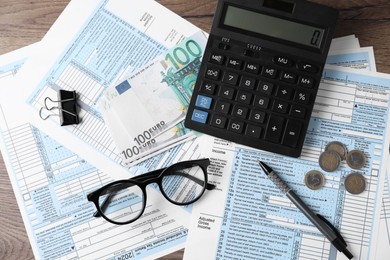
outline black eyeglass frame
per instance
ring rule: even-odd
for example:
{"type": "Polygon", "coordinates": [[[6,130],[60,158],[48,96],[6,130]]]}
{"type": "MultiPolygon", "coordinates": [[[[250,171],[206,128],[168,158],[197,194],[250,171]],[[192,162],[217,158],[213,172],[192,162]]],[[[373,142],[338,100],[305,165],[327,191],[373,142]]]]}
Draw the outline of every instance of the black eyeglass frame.
{"type": "MultiPolygon", "coordinates": [[[[184,161],[173,164],[165,168],[159,169],[136,176],[131,178],[112,182],[92,192],[87,195],[87,200],[94,203],[97,210],[94,215],[94,217],[102,217],[109,222],[119,225],[123,225],[132,223],[142,216],[146,207],[147,195],[146,186],[152,183],[157,183],[161,192],[166,199],[173,204],[182,206],[189,205],[200,199],[206,190],[211,190],[215,188],[215,185],[208,183],[208,177],[207,168],[210,164],[210,161],[207,157],[202,159],[184,161]],[[99,198],[103,192],[108,191],[110,187],[120,187],[120,184],[124,184],[127,187],[134,185],[138,186],[142,191],[143,197],[142,209],[139,214],[135,218],[125,222],[118,222],[109,218],[103,213],[102,208],[99,204],[99,198]],[[203,189],[198,196],[189,202],[182,203],[171,200],[162,187],[162,181],[163,177],[170,173],[170,169],[175,169],[182,166],[184,170],[193,166],[198,166],[201,168],[204,175],[204,180],[194,179],[192,175],[186,175],[186,177],[202,185],[203,189]]],[[[109,195],[102,204],[104,205],[106,201],[110,199],[109,195]]],[[[176,173],[172,175],[178,175],[177,171],[176,173]]]]}

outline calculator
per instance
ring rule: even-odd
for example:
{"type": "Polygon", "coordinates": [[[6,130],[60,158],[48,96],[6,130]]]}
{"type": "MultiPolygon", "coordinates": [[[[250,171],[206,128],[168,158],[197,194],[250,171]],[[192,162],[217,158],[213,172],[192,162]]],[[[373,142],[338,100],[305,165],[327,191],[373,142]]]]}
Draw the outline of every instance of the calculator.
{"type": "Polygon", "coordinates": [[[332,8],[300,0],[220,0],[217,6],[211,31],[208,40],[185,120],[185,127],[220,138],[259,149],[293,157],[300,157],[310,118],[338,15],[338,11],[332,8]]]}

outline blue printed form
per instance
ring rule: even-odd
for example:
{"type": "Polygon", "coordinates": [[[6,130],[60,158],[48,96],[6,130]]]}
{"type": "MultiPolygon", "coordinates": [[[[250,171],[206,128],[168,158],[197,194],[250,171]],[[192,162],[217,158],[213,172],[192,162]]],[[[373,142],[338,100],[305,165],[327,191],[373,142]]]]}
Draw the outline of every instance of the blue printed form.
{"type": "MultiPolygon", "coordinates": [[[[214,180],[220,189],[211,199],[194,206],[192,213],[192,222],[185,252],[185,259],[322,259],[345,259],[344,255],[336,250],[331,244],[291,202],[260,169],[258,162],[263,161],[273,169],[298,195],[314,212],[322,215],[338,229],[346,241],[354,259],[384,259],[376,256],[378,240],[380,215],[382,206],[387,163],[389,152],[389,126],[390,76],[383,74],[330,66],[325,69],[301,157],[291,158],[252,149],[209,137],[204,142],[214,143],[209,155],[216,166],[213,170],[214,180]],[[326,145],[333,141],[343,142],[349,151],[356,149],[365,153],[366,163],[362,169],[351,169],[344,160],[338,169],[332,172],[324,172],[319,165],[319,157],[326,145]],[[344,181],[347,175],[354,172],[362,174],[366,182],[365,191],[357,195],[349,193],[345,188],[344,181]],[[325,186],[318,190],[312,190],[304,185],[304,175],[311,170],[321,171],[325,177],[325,186]]],[[[368,62],[363,55],[353,55],[352,59],[361,59],[360,65],[368,62]]],[[[345,65],[347,58],[339,62],[345,65]]],[[[388,247],[387,241],[383,246],[388,247]]]]}
{"type": "MultiPolygon", "coordinates": [[[[169,209],[156,207],[154,201],[161,205],[161,194],[155,195],[148,191],[148,204],[143,217],[133,224],[122,226],[113,225],[100,218],[94,218],[93,214],[96,210],[95,206],[85,198],[89,192],[97,189],[113,180],[111,176],[96,168],[49,136],[29,123],[15,123],[14,101],[9,103],[1,99],[0,111],[2,115],[0,119],[2,152],[18,203],[36,259],[53,259],[66,258],[89,259],[116,259],[121,257],[135,259],[153,259],[179,249],[186,240],[187,232],[186,224],[176,219],[187,220],[188,216],[187,209],[173,212],[169,209]]],[[[192,143],[186,143],[151,159],[131,169],[132,175],[139,174],[172,164],[177,161],[177,157],[185,157],[183,150],[195,151],[192,143]]],[[[26,58],[22,58],[17,61],[10,60],[8,64],[0,64],[1,97],[6,98],[12,87],[12,79],[26,58]]]]}
{"type": "MultiPolygon", "coordinates": [[[[105,89],[122,81],[130,73],[148,63],[162,53],[187,37],[199,31],[199,29],[153,0],[140,1],[104,0],[97,1],[91,0],[83,1],[77,0],[72,2],[53,26],[42,42],[42,47],[22,68],[17,78],[22,83],[26,77],[30,79],[30,83],[19,97],[26,101],[32,112],[32,123],[41,129],[45,128],[41,124],[38,111],[44,104],[44,98],[49,97],[56,101],[58,89],[75,90],[78,96],[78,103],[81,109],[79,113],[82,123],[64,128],[59,125],[58,118],[53,117],[49,118],[45,129],[47,133],[60,138],[66,136],[72,139],[63,141],[75,146],[70,148],[79,154],[77,143],[82,143],[91,150],[115,162],[119,165],[122,159],[100,112],[97,104],[105,89]],[[75,20],[81,23],[64,30],[66,22],[73,24],[75,20]],[[51,50],[50,56],[46,55],[47,49],[51,50]],[[89,11],[80,14],[81,9],[89,11]]],[[[123,92],[131,86],[122,84],[118,90],[123,92]]]]}
{"type": "Polygon", "coordinates": [[[185,37],[182,31],[191,34],[198,29],[153,1],[111,1],[73,0],[56,23],[24,65],[15,62],[23,59],[1,64],[2,78],[1,98],[1,114],[0,121],[2,140],[2,152],[36,259],[70,258],[87,259],[115,259],[119,258],[154,259],[182,248],[187,236],[188,210],[168,203],[155,189],[149,189],[147,206],[144,215],[133,224],[122,226],[113,225],[102,219],[93,217],[94,205],[86,200],[86,194],[113,180],[113,176],[129,177],[169,165],[181,159],[192,159],[191,155],[199,158],[199,144],[188,142],[150,159],[128,171],[121,166],[114,147],[99,113],[96,108],[96,102],[104,88],[156,56],[185,37]],[[46,96],[56,100],[58,89],[76,90],[80,97],[82,124],[64,128],[60,127],[56,117],[44,121],[39,118],[38,111],[46,96]],[[89,148],[83,151],[85,157],[68,148],[78,148],[84,144],[89,148]],[[64,133],[71,135],[74,139],[63,141],[64,133]],[[14,79],[16,69],[22,66],[14,79]],[[30,106],[32,111],[22,110],[30,106]],[[120,168],[122,175],[115,173],[120,168]],[[38,128],[41,123],[47,124],[38,128]],[[67,31],[64,27],[70,26],[67,31]]]}

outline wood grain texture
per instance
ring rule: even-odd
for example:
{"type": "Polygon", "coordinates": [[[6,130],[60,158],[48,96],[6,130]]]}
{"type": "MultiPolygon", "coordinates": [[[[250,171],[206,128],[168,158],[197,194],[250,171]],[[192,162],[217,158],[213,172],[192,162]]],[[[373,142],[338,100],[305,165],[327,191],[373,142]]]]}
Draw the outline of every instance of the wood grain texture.
{"type": "MultiPolygon", "coordinates": [[[[390,2],[386,0],[313,0],[311,1],[340,9],[340,14],[335,37],[354,34],[358,37],[362,46],[373,46],[377,64],[378,71],[390,73],[390,65],[388,61],[390,57],[390,2]]],[[[0,5],[0,55],[41,40],[63,10],[70,1],[66,0],[1,0],[0,5]]],[[[0,157],[0,259],[34,259],[31,248],[8,176],[5,168],[4,161],[0,157]]],[[[210,30],[217,0],[157,0],[163,5],[202,29],[206,31],[210,30]]],[[[183,249],[163,258],[171,260],[182,259],[183,249]]]]}

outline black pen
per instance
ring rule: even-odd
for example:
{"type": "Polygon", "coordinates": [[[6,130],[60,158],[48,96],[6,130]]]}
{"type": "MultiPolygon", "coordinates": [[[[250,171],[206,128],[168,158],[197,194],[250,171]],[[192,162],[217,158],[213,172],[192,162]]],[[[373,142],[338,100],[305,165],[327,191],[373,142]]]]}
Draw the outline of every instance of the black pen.
{"type": "Polygon", "coordinates": [[[346,242],[344,240],[341,235],[334,226],[323,217],[321,215],[317,215],[297,196],[293,190],[287,186],[271,168],[264,163],[260,161],[259,164],[262,169],[265,173],[275,184],[291,201],[318,229],[335,247],[339,251],[345,254],[349,259],[353,259],[353,255],[348,251],[346,242]]]}

